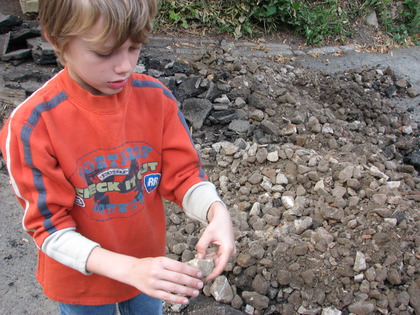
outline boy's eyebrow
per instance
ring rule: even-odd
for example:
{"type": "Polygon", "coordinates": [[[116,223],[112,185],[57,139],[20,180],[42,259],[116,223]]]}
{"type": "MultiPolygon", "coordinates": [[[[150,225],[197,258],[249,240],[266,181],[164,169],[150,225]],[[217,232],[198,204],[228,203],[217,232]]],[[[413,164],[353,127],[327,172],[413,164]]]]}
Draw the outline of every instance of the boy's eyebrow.
{"type": "MultiPolygon", "coordinates": [[[[114,50],[118,48],[113,45],[109,44],[109,45],[104,44],[90,43],[92,45],[88,45],[88,49],[92,51],[108,52],[112,52],[114,50]]],[[[139,48],[143,46],[143,44],[138,42],[132,42],[131,45],[134,46],[138,46],[139,48]]]]}
{"type": "Polygon", "coordinates": [[[93,43],[89,41],[87,41],[87,48],[92,51],[107,51],[105,52],[111,51],[115,49],[115,46],[110,44],[105,44],[93,43]]]}
{"type": "Polygon", "coordinates": [[[88,47],[89,50],[92,51],[106,52],[110,52],[114,50],[115,48],[112,46],[107,47],[101,46],[97,46],[99,47],[88,47]]]}

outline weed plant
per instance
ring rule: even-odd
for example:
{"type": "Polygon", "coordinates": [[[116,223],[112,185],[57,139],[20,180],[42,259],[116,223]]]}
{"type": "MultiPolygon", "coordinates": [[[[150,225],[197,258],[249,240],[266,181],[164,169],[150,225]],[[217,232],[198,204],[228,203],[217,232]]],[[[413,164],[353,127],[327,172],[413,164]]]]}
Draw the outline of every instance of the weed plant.
{"type": "Polygon", "coordinates": [[[420,14],[420,0],[240,0],[200,0],[196,1],[186,0],[160,0],[159,13],[155,23],[158,29],[182,28],[194,32],[198,31],[212,33],[232,34],[237,39],[242,37],[254,38],[263,34],[272,34],[280,30],[289,30],[303,36],[308,44],[314,45],[333,40],[344,43],[352,37],[355,32],[356,21],[360,21],[372,12],[376,12],[379,21],[380,31],[389,36],[396,42],[400,44],[409,43],[419,44],[420,14]]]}

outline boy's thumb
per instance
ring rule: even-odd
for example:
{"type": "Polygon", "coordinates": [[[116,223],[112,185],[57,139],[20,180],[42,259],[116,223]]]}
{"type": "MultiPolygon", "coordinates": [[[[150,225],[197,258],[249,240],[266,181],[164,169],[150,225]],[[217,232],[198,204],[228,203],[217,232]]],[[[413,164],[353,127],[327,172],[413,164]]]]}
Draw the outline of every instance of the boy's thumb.
{"type": "Polygon", "coordinates": [[[204,259],[206,256],[206,252],[208,247],[208,243],[205,239],[201,238],[197,244],[196,246],[197,254],[197,258],[200,259],[204,259]]]}

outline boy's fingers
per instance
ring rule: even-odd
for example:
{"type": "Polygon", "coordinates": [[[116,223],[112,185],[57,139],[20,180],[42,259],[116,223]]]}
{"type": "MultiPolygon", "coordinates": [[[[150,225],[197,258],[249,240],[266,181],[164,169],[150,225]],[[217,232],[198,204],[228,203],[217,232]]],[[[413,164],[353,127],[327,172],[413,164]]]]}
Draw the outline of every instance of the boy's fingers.
{"type": "Polygon", "coordinates": [[[166,291],[160,291],[156,293],[156,298],[158,298],[162,300],[177,304],[188,304],[189,302],[188,298],[187,297],[178,295],[172,294],[166,291]]]}
{"type": "Polygon", "coordinates": [[[202,274],[200,270],[190,266],[184,263],[163,257],[164,259],[162,262],[162,267],[168,271],[173,273],[172,274],[172,275],[176,275],[178,277],[184,276],[185,275],[196,278],[201,278],[202,274]]]}
{"type": "Polygon", "coordinates": [[[200,282],[196,282],[186,285],[179,284],[169,281],[162,281],[159,286],[160,290],[173,294],[178,294],[184,296],[197,296],[199,293],[199,289],[203,288],[203,284],[200,280],[200,282]]]}
{"type": "MultiPolygon", "coordinates": [[[[191,288],[200,289],[203,287],[203,283],[200,279],[202,275],[203,274],[199,271],[195,273],[200,276],[199,278],[188,276],[188,275],[175,272],[169,272],[168,275],[165,280],[165,283],[169,283],[174,285],[174,287],[181,286],[185,288],[191,288]]],[[[177,293],[181,293],[183,292],[173,291],[177,293]]]]}

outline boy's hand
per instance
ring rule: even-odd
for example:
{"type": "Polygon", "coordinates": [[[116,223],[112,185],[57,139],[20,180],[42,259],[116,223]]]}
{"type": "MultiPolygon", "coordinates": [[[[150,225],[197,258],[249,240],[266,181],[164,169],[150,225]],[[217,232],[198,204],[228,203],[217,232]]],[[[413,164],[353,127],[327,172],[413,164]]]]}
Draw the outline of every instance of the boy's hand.
{"type": "Polygon", "coordinates": [[[139,259],[132,257],[115,253],[99,247],[95,247],[92,251],[88,259],[86,266],[87,271],[102,275],[135,287],[139,290],[150,296],[174,303],[183,304],[188,304],[188,300],[187,296],[197,296],[203,287],[203,282],[199,279],[203,276],[199,270],[188,265],[165,257],[147,258],[139,259]]]}
{"type": "Polygon", "coordinates": [[[219,202],[214,202],[209,209],[208,215],[209,225],[208,225],[196,246],[199,260],[209,256],[206,252],[210,244],[213,244],[218,246],[214,253],[209,254],[214,256],[215,267],[211,274],[206,277],[207,281],[213,280],[222,273],[230,259],[236,252],[233,229],[229,212],[223,204],[219,202]]]}
{"type": "Polygon", "coordinates": [[[158,257],[156,258],[149,258],[139,259],[133,268],[132,280],[131,284],[146,294],[150,296],[174,303],[183,304],[188,304],[188,300],[185,296],[198,296],[199,290],[203,288],[203,282],[199,279],[203,276],[199,270],[177,261],[164,257],[158,257]]]}

